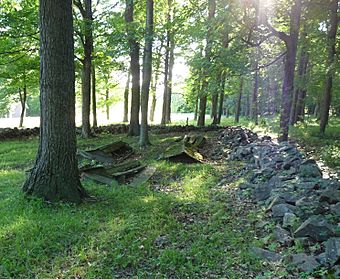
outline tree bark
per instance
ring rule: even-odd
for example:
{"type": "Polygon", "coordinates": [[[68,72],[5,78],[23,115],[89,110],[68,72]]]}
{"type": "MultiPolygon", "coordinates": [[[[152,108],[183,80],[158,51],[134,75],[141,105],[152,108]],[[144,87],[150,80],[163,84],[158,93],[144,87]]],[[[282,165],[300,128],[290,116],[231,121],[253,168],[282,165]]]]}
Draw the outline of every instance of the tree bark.
{"type": "Polygon", "coordinates": [[[328,34],[328,54],[327,65],[326,70],[327,68],[326,81],[325,88],[321,104],[320,115],[320,133],[324,135],[329,118],[329,113],[331,102],[333,81],[334,67],[334,63],[336,51],[336,36],[338,24],[338,17],[337,13],[338,9],[338,0],[332,0],[330,6],[330,28],[328,34]]]}
{"type": "Polygon", "coordinates": [[[145,147],[150,144],[148,133],[148,105],[150,85],[152,73],[152,54],[153,34],[153,30],[154,4],[153,0],[147,0],[146,7],[146,25],[145,42],[143,60],[143,79],[141,97],[141,109],[142,117],[141,122],[140,141],[139,143],[141,147],[145,147]]]}
{"type": "Polygon", "coordinates": [[[92,10],[92,0],[84,0],[84,7],[78,0],[75,4],[79,9],[82,15],[84,22],[84,45],[83,43],[84,50],[84,54],[82,74],[82,137],[87,139],[90,135],[90,129],[91,95],[91,71],[92,63],[93,41],[93,36],[92,29],[93,25],[92,10]]]}
{"type": "Polygon", "coordinates": [[[92,66],[92,105],[93,123],[93,127],[97,127],[97,113],[96,96],[96,77],[95,68],[93,64],[92,66]]]}
{"type": "Polygon", "coordinates": [[[197,123],[198,126],[205,126],[205,115],[206,111],[207,95],[207,90],[208,84],[206,79],[209,75],[209,69],[211,61],[212,41],[213,24],[213,20],[215,16],[216,6],[216,1],[214,0],[208,0],[208,20],[207,18],[208,28],[206,40],[205,57],[208,66],[205,67],[204,70],[202,85],[201,95],[199,105],[199,115],[197,123]]]}
{"type": "Polygon", "coordinates": [[[27,94],[27,90],[26,79],[24,75],[24,82],[23,93],[21,93],[21,89],[19,87],[19,94],[21,106],[21,110],[20,119],[19,127],[22,128],[23,126],[24,119],[25,115],[26,107],[27,94]]]}
{"type": "Polygon", "coordinates": [[[254,66],[255,70],[254,77],[253,88],[250,108],[250,113],[251,121],[252,119],[255,123],[255,125],[258,125],[258,96],[259,80],[259,76],[257,50],[256,52],[256,60],[254,66]]]}
{"type": "Polygon", "coordinates": [[[221,79],[221,84],[219,100],[219,104],[217,118],[216,124],[220,124],[223,112],[224,99],[225,95],[225,86],[226,76],[226,72],[223,72],[221,79]]]}
{"type": "Polygon", "coordinates": [[[139,52],[140,48],[134,33],[136,31],[133,29],[134,15],[134,0],[126,0],[125,21],[126,21],[128,38],[128,42],[130,50],[130,67],[132,79],[131,99],[130,118],[130,122],[128,136],[138,136],[140,133],[139,115],[140,109],[140,75],[139,52]]]}
{"type": "Polygon", "coordinates": [[[240,114],[241,110],[241,103],[243,90],[244,78],[245,77],[241,76],[240,85],[239,93],[237,99],[236,105],[235,118],[235,122],[238,123],[239,123],[240,114]]]}
{"type": "Polygon", "coordinates": [[[128,70],[128,75],[126,84],[124,92],[124,109],[123,122],[128,122],[128,102],[129,98],[130,84],[130,70],[128,70]]]}
{"type": "Polygon", "coordinates": [[[75,111],[75,84],[74,52],[73,29],[72,0],[51,1],[40,0],[40,66],[41,72],[40,83],[41,121],[39,149],[35,164],[28,179],[23,186],[23,190],[26,194],[38,197],[50,202],[62,201],[80,203],[82,198],[86,197],[86,193],[80,184],[76,154],[75,111]]]}
{"type": "Polygon", "coordinates": [[[285,34],[280,32],[279,37],[285,42],[287,50],[284,69],[284,77],[282,91],[281,109],[280,124],[280,130],[279,141],[288,141],[289,125],[290,115],[292,103],[292,98],[294,87],[294,76],[296,56],[301,14],[301,0],[295,0],[291,10],[290,21],[290,35],[285,34]]]}
{"type": "MultiPolygon", "coordinates": [[[[167,112],[169,99],[168,94],[169,94],[168,90],[169,90],[168,84],[169,74],[169,66],[170,46],[171,40],[170,27],[168,27],[166,33],[166,47],[165,52],[164,73],[164,86],[163,99],[162,112],[161,125],[165,125],[167,122],[167,112]]],[[[172,0],[168,0],[168,5],[167,22],[171,24],[171,18],[172,0]]]]}
{"type": "Polygon", "coordinates": [[[175,48],[174,35],[172,31],[170,33],[170,45],[169,64],[168,76],[167,87],[168,87],[167,92],[167,97],[166,120],[166,124],[172,123],[171,122],[171,101],[172,97],[173,81],[173,69],[175,61],[174,50],[175,48]]]}

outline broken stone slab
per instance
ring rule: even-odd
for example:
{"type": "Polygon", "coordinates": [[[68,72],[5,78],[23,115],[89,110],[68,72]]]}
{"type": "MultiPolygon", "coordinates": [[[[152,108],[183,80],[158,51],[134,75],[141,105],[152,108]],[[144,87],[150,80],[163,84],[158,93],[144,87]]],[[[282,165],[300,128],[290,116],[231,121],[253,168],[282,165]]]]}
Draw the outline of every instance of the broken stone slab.
{"type": "Polygon", "coordinates": [[[135,152],[134,151],[133,149],[130,145],[125,142],[121,141],[116,141],[99,147],[94,149],[86,150],[80,150],[78,151],[78,155],[82,156],[82,157],[87,159],[96,161],[100,163],[106,163],[110,164],[120,162],[126,159],[135,152]]]}
{"type": "Polygon", "coordinates": [[[297,237],[303,237],[308,236],[319,242],[325,241],[329,238],[335,235],[335,233],[332,225],[328,223],[326,219],[323,217],[319,215],[314,215],[301,224],[301,226],[293,233],[297,237]]]}
{"type": "Polygon", "coordinates": [[[340,259],[340,237],[333,237],[329,239],[328,239],[325,244],[325,253],[326,261],[332,265],[330,266],[336,265],[334,264],[339,263],[340,259]]]}
{"type": "Polygon", "coordinates": [[[149,180],[154,174],[156,170],[156,168],[152,166],[149,166],[144,169],[138,174],[137,174],[129,184],[129,186],[130,186],[134,187],[139,186],[143,184],[149,180]]]}
{"type": "Polygon", "coordinates": [[[332,190],[326,190],[322,192],[320,196],[320,200],[321,202],[324,201],[328,202],[330,204],[335,204],[339,202],[340,202],[340,190],[330,189],[332,190]]]}
{"type": "Polygon", "coordinates": [[[122,164],[117,165],[103,166],[93,166],[81,168],[80,171],[81,177],[90,179],[103,184],[112,185],[117,181],[120,183],[125,183],[126,178],[128,178],[142,171],[146,166],[140,163],[140,161],[129,161],[131,162],[126,162],[122,164]]]}
{"type": "Polygon", "coordinates": [[[251,253],[260,258],[270,262],[274,262],[281,261],[283,258],[280,254],[267,250],[257,247],[252,247],[250,251],[251,253]]]}
{"type": "Polygon", "coordinates": [[[276,218],[278,217],[282,217],[287,213],[294,213],[295,209],[295,207],[291,205],[282,203],[283,204],[278,204],[273,206],[271,209],[272,213],[272,217],[276,218]]]}
{"type": "Polygon", "coordinates": [[[196,149],[181,142],[181,143],[174,144],[168,147],[165,151],[161,156],[160,159],[168,160],[169,161],[179,163],[177,162],[184,163],[203,163],[203,156],[196,149]]]}
{"type": "Polygon", "coordinates": [[[316,259],[314,256],[310,256],[304,253],[300,253],[298,254],[294,254],[291,256],[291,260],[293,264],[297,266],[301,271],[306,272],[311,272],[318,268],[320,265],[320,264],[316,259]]]}
{"type": "Polygon", "coordinates": [[[290,233],[286,230],[280,227],[281,226],[276,226],[276,228],[274,230],[274,235],[277,241],[282,244],[288,246],[289,246],[293,243],[293,239],[290,235],[290,233]]]}
{"type": "Polygon", "coordinates": [[[192,148],[196,148],[197,149],[203,146],[206,142],[206,138],[204,136],[200,135],[186,135],[183,140],[185,145],[188,146],[192,148]]]}

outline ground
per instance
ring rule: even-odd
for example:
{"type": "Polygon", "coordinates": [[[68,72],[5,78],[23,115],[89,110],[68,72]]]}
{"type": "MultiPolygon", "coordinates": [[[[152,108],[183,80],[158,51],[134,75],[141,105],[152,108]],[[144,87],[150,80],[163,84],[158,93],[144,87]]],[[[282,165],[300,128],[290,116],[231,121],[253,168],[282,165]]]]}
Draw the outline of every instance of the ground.
{"type": "MultiPolygon", "coordinates": [[[[232,191],[243,181],[240,172],[243,163],[217,162],[209,161],[205,164],[195,164],[189,165],[169,163],[157,159],[164,148],[177,134],[171,135],[152,135],[151,140],[154,145],[143,154],[142,158],[146,163],[157,167],[156,175],[147,183],[136,187],[117,185],[110,187],[86,181],[83,184],[96,201],[86,202],[79,206],[65,204],[47,205],[38,200],[29,200],[24,197],[20,188],[25,179],[24,171],[33,165],[38,143],[36,139],[2,142],[0,148],[0,278],[155,278],[308,278],[308,275],[297,275],[292,267],[270,265],[254,257],[248,250],[253,246],[259,246],[269,238],[265,236],[265,229],[259,234],[256,224],[262,219],[264,213],[251,202],[239,201],[232,191]]],[[[138,149],[138,139],[122,136],[100,135],[96,138],[79,141],[79,148],[93,147],[119,139],[127,141],[138,149]]],[[[211,132],[205,135],[213,140],[216,135],[211,132]]]]}

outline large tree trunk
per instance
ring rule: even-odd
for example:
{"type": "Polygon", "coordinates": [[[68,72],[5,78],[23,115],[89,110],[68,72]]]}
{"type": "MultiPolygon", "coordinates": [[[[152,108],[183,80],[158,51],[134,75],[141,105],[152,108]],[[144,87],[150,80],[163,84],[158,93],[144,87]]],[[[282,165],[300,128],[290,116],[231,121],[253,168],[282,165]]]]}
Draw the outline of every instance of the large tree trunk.
{"type": "Polygon", "coordinates": [[[212,41],[213,25],[213,21],[215,17],[216,5],[216,1],[214,0],[208,0],[208,17],[207,21],[208,25],[208,30],[206,40],[205,57],[207,64],[204,69],[203,79],[202,86],[199,108],[199,115],[197,123],[198,126],[205,126],[205,115],[206,111],[207,95],[207,90],[208,84],[206,80],[206,78],[211,73],[209,73],[211,61],[212,41]]]}
{"type": "Polygon", "coordinates": [[[294,86],[294,76],[296,56],[301,14],[301,0],[295,0],[291,10],[290,21],[290,35],[286,35],[282,36],[283,33],[280,33],[281,38],[283,39],[286,45],[287,51],[285,62],[284,71],[284,77],[282,91],[281,109],[280,124],[280,130],[279,141],[288,141],[289,125],[290,115],[291,109],[294,86]]]}
{"type": "Polygon", "coordinates": [[[326,66],[327,72],[326,83],[324,92],[321,104],[320,115],[320,132],[324,135],[329,118],[329,112],[331,101],[331,96],[332,90],[334,69],[333,65],[336,52],[336,37],[338,21],[338,17],[337,13],[338,7],[338,0],[332,0],[330,6],[330,28],[328,34],[328,57],[326,66]]]}
{"type": "Polygon", "coordinates": [[[139,44],[135,36],[133,26],[134,18],[133,20],[134,14],[134,4],[133,0],[126,0],[125,21],[126,21],[128,38],[128,42],[130,50],[130,60],[131,58],[130,67],[132,79],[131,99],[130,118],[130,122],[128,136],[138,136],[140,133],[139,115],[140,109],[140,75],[139,52],[139,44]]]}
{"type": "Polygon", "coordinates": [[[212,92],[211,105],[211,118],[213,119],[212,124],[218,124],[218,97],[220,93],[221,89],[222,81],[222,77],[223,73],[222,69],[219,69],[218,72],[219,72],[217,75],[218,90],[214,90],[214,92],[212,92]]]}
{"type": "Polygon", "coordinates": [[[143,60],[143,79],[141,97],[141,109],[142,117],[141,122],[140,141],[139,143],[141,147],[145,147],[150,144],[149,140],[148,131],[148,105],[150,85],[152,73],[152,55],[153,33],[153,28],[154,4],[153,0],[147,0],[146,7],[146,25],[145,42],[143,60]]]}
{"type": "Polygon", "coordinates": [[[194,115],[194,119],[196,122],[198,115],[198,110],[199,102],[198,91],[197,94],[195,101],[195,106],[194,115]]]}
{"type": "Polygon", "coordinates": [[[239,123],[240,114],[241,110],[241,103],[243,90],[244,78],[245,77],[241,76],[240,85],[239,93],[237,99],[236,105],[235,118],[235,122],[238,123],[239,123]]]}
{"type": "Polygon", "coordinates": [[[92,104],[93,122],[93,127],[97,127],[97,114],[96,97],[96,79],[95,68],[93,64],[92,66],[92,104]]]}
{"type": "Polygon", "coordinates": [[[23,186],[23,190],[26,194],[35,196],[51,202],[64,201],[78,203],[87,195],[80,183],[76,155],[75,110],[75,85],[74,53],[73,30],[72,1],[68,0],[52,1],[40,0],[40,63],[41,75],[40,80],[41,124],[39,149],[35,164],[28,179],[23,186]]]}
{"type": "Polygon", "coordinates": [[[124,109],[123,122],[128,122],[128,102],[129,98],[130,84],[130,70],[128,70],[128,75],[126,84],[124,92],[124,109]]]}

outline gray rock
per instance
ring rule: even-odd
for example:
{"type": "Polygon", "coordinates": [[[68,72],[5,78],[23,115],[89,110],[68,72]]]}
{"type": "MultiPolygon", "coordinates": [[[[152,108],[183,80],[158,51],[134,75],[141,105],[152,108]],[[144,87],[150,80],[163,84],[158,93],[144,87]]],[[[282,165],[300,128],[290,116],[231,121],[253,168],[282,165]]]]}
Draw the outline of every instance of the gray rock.
{"type": "Polygon", "coordinates": [[[282,244],[289,246],[293,243],[293,239],[290,235],[290,233],[286,230],[280,227],[281,226],[276,226],[275,231],[274,229],[274,234],[277,241],[282,244]]]}
{"type": "Polygon", "coordinates": [[[279,204],[275,205],[271,208],[272,212],[272,217],[282,217],[287,213],[294,213],[294,206],[287,204],[286,204],[282,203],[284,204],[279,204]]]}
{"type": "Polygon", "coordinates": [[[267,184],[269,183],[265,183],[256,186],[253,191],[253,195],[254,197],[257,201],[261,201],[265,200],[269,198],[271,191],[271,187],[267,184]]]}
{"type": "Polygon", "coordinates": [[[339,203],[330,206],[331,213],[333,213],[335,215],[340,216],[340,202],[337,202],[339,203]]]}
{"type": "Polygon", "coordinates": [[[322,177],[322,173],[318,166],[315,164],[309,163],[311,164],[301,164],[300,167],[299,171],[300,177],[309,178],[317,178],[322,177]]]}
{"type": "Polygon", "coordinates": [[[262,259],[266,260],[270,262],[274,262],[282,260],[283,258],[280,254],[266,250],[261,248],[256,247],[252,247],[254,248],[251,248],[251,253],[252,253],[257,256],[261,258],[262,259]]]}
{"type": "Polygon", "coordinates": [[[338,262],[339,262],[340,258],[340,237],[335,237],[327,240],[327,241],[325,244],[325,251],[326,261],[333,265],[338,262]]]}
{"type": "Polygon", "coordinates": [[[329,224],[325,218],[321,216],[311,216],[311,217],[301,224],[301,226],[293,233],[297,237],[303,237],[308,236],[312,238],[317,241],[324,241],[333,236],[335,235],[334,230],[331,224],[329,224]]]}
{"type": "Polygon", "coordinates": [[[302,182],[297,184],[296,187],[297,189],[310,190],[318,189],[320,187],[317,181],[312,181],[310,182],[302,182]]]}
{"type": "Polygon", "coordinates": [[[320,201],[325,201],[329,203],[330,204],[335,204],[339,202],[340,202],[340,190],[330,189],[332,190],[326,190],[322,192],[320,197],[320,201]]]}
{"type": "Polygon", "coordinates": [[[298,253],[300,254],[293,254],[292,257],[292,263],[296,265],[301,271],[307,272],[311,272],[319,267],[320,265],[314,256],[309,256],[303,253],[298,253]]]}
{"type": "Polygon", "coordinates": [[[285,213],[283,217],[283,228],[290,228],[294,226],[297,221],[297,216],[295,214],[291,213],[285,213]]]}

